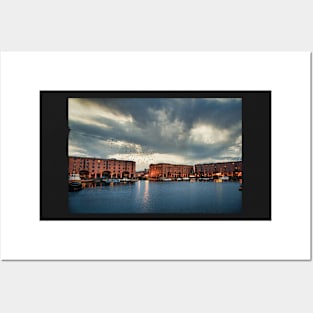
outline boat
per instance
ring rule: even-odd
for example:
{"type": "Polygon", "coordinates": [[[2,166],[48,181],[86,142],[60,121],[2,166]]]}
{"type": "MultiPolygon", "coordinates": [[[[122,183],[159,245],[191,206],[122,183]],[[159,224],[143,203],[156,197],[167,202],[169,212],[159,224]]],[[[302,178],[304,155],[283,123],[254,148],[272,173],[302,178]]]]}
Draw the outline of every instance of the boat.
{"type": "Polygon", "coordinates": [[[204,182],[208,181],[212,181],[213,179],[214,178],[204,177],[202,178],[200,178],[199,181],[204,181],[204,182]]]}
{"type": "Polygon", "coordinates": [[[229,177],[227,176],[223,176],[221,177],[220,177],[222,181],[228,181],[229,179],[229,177]]]}
{"type": "Polygon", "coordinates": [[[189,181],[191,179],[188,177],[183,177],[182,180],[185,181],[189,181]]]}
{"type": "Polygon", "coordinates": [[[128,178],[122,178],[121,180],[120,178],[120,183],[128,183],[132,182],[132,180],[128,178]]]}
{"type": "Polygon", "coordinates": [[[82,182],[79,174],[72,173],[69,177],[68,180],[69,190],[72,191],[77,191],[82,189],[82,182]]]}
{"type": "Polygon", "coordinates": [[[170,178],[164,178],[163,181],[172,181],[172,179],[170,178]]]}
{"type": "Polygon", "coordinates": [[[113,183],[113,180],[108,178],[102,178],[101,181],[107,185],[110,185],[108,184],[113,183]]]}
{"type": "Polygon", "coordinates": [[[84,183],[90,183],[94,182],[94,179],[81,179],[81,182],[84,183]]]}
{"type": "Polygon", "coordinates": [[[170,178],[161,178],[160,181],[166,182],[171,181],[173,180],[170,178]]]}

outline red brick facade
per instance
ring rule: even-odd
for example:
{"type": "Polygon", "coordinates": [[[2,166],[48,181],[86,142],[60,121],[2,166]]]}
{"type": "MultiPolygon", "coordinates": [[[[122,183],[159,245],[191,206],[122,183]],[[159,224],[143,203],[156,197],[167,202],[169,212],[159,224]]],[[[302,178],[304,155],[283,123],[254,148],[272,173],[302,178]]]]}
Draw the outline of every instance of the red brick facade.
{"type": "Polygon", "coordinates": [[[95,178],[99,177],[116,178],[122,178],[124,177],[131,178],[135,177],[136,171],[136,162],[132,161],[109,159],[89,158],[83,157],[69,157],[69,173],[78,173],[83,178],[95,178]]]}
{"type": "MultiPolygon", "coordinates": [[[[235,162],[227,162],[203,164],[196,164],[195,166],[189,165],[178,165],[165,163],[153,164],[149,165],[149,178],[155,179],[164,178],[179,178],[188,177],[193,174],[197,177],[208,177],[225,175],[230,176],[235,176],[242,177],[242,161],[237,161],[235,162]]],[[[89,158],[83,157],[69,157],[69,167],[68,174],[73,173],[77,173],[83,178],[98,178],[102,177],[113,178],[121,178],[125,177],[130,178],[136,177],[136,163],[133,161],[110,159],[89,158]]]]}
{"type": "Polygon", "coordinates": [[[195,172],[196,176],[201,177],[208,177],[216,175],[218,176],[222,175],[233,176],[238,176],[238,177],[242,176],[242,161],[238,161],[234,162],[224,162],[218,163],[200,164],[196,164],[195,167],[195,172]]]}
{"type": "Polygon", "coordinates": [[[189,175],[193,174],[193,166],[191,165],[177,165],[165,163],[160,163],[158,164],[151,164],[149,168],[149,177],[153,179],[162,178],[176,178],[181,177],[181,178],[185,177],[189,177],[189,175]]]}

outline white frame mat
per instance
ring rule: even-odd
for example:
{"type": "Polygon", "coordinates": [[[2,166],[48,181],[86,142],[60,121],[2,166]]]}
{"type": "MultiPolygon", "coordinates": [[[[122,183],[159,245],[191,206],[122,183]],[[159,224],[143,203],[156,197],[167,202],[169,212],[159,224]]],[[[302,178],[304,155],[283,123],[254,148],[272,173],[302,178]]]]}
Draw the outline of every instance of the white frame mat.
{"type": "Polygon", "coordinates": [[[311,260],[311,198],[310,122],[311,82],[311,52],[2,52],[1,58],[1,260],[311,260]],[[272,90],[272,221],[39,221],[39,94],[40,90],[194,90],[229,91],[272,90]],[[29,179],[24,172],[30,169],[32,173],[29,179]]]}

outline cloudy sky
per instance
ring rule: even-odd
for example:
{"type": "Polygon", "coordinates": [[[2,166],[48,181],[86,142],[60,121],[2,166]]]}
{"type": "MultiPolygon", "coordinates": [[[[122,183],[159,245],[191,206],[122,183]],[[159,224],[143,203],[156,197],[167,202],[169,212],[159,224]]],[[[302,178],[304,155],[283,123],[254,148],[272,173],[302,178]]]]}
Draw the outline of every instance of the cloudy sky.
{"type": "Polygon", "coordinates": [[[152,163],[194,164],[224,161],[241,160],[242,154],[242,100],[226,98],[145,98],[85,99],[71,98],[68,103],[69,123],[70,130],[69,143],[69,156],[81,156],[101,158],[112,158],[136,161],[136,170],[142,170],[152,163]]]}

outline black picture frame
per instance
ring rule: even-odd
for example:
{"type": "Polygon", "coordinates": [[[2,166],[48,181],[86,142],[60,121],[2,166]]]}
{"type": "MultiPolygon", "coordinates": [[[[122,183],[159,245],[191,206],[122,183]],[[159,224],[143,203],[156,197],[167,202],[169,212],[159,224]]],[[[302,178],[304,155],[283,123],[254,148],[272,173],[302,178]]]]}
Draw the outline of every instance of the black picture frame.
{"type": "Polygon", "coordinates": [[[40,220],[267,220],[271,220],[271,91],[40,91],[40,220]],[[67,108],[68,98],[242,98],[242,152],[244,187],[242,194],[243,204],[242,212],[238,214],[113,214],[71,214],[68,209],[68,112],[67,108]]]}

